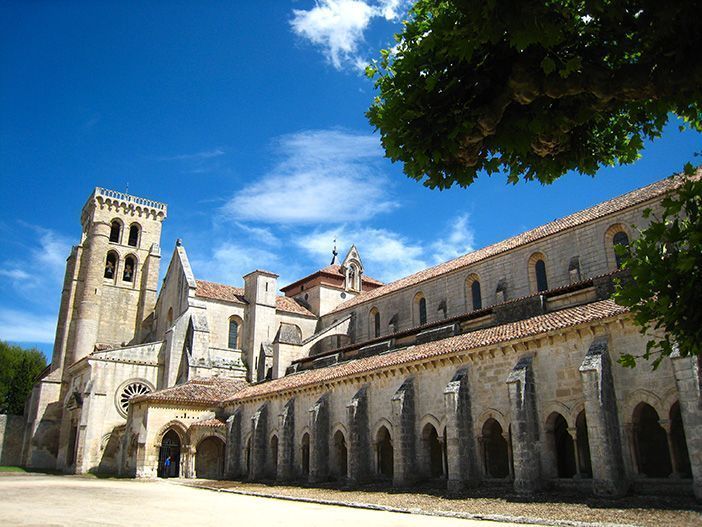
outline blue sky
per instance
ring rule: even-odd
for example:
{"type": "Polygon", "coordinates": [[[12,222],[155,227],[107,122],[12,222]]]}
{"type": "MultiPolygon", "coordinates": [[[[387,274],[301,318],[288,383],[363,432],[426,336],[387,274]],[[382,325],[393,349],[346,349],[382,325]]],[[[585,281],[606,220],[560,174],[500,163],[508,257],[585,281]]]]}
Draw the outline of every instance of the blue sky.
{"type": "Polygon", "coordinates": [[[80,235],[79,211],[94,186],[104,186],[169,203],[169,216],[164,225],[162,242],[165,270],[176,239],[182,238],[198,278],[240,285],[242,274],[259,267],[280,273],[280,286],[328,264],[335,236],[342,252],[356,242],[369,275],[387,281],[494,242],[672,174],[700,148],[700,137],[671,125],[663,138],[648,146],[642,159],[633,166],[603,169],[594,179],[572,173],[547,188],[535,183],[508,186],[502,177],[482,178],[468,190],[431,191],[403,176],[401,167],[385,160],[376,135],[363,116],[375,93],[360,69],[383,47],[390,46],[406,6],[401,0],[305,0],[259,2],[3,2],[0,6],[0,311],[0,338],[51,350],[66,255],[80,235]]]}

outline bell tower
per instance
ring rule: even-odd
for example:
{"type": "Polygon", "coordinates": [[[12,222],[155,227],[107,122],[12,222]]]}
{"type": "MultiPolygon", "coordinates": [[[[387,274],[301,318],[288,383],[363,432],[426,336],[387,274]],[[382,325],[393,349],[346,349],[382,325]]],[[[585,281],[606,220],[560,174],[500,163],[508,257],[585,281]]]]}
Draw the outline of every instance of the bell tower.
{"type": "Polygon", "coordinates": [[[167,206],[162,203],[98,187],[93,192],[83,207],[81,215],[82,232],[80,244],[74,247],[67,262],[52,363],[52,370],[69,366],[89,354],[98,346],[116,347],[140,342],[150,333],[152,312],[156,301],[160,260],[160,247],[161,225],[167,214],[167,206]]]}

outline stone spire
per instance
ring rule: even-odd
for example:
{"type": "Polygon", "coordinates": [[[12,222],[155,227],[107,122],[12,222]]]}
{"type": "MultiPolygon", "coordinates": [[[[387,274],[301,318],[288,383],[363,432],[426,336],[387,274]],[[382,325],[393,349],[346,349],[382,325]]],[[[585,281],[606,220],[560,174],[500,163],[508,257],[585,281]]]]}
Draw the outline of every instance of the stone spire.
{"type": "Polygon", "coordinates": [[[333,256],[330,265],[339,265],[337,248],[336,245],[336,239],[334,239],[334,244],[332,254],[333,256]]]}

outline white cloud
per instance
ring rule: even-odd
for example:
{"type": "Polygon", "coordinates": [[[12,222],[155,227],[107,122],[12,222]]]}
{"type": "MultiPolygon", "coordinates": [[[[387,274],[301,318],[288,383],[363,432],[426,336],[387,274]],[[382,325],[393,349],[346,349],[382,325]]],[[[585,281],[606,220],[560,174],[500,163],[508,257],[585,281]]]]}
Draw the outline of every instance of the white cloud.
{"type": "Polygon", "coordinates": [[[405,12],[408,2],[404,0],[380,0],[374,3],[364,0],[318,0],[310,10],[293,10],[293,18],[290,23],[294,32],[299,36],[322,48],[327,58],[335,68],[340,70],[348,64],[357,68],[368,63],[359,55],[359,46],[364,42],[364,34],[374,18],[382,18],[388,21],[395,21],[405,12]]]}
{"type": "Polygon", "coordinates": [[[450,231],[447,236],[438,239],[430,245],[433,253],[432,258],[434,263],[441,263],[456,258],[474,250],[474,230],[470,227],[468,214],[464,214],[459,216],[452,222],[450,231]]]}
{"type": "Polygon", "coordinates": [[[278,281],[279,286],[289,283],[300,277],[301,268],[287,260],[283,262],[282,257],[284,252],[279,249],[269,250],[253,247],[249,244],[244,245],[236,242],[224,241],[215,246],[208,255],[194,254],[190,261],[196,278],[230,285],[238,287],[243,286],[243,276],[257,269],[261,269],[280,274],[278,281]]]}
{"type": "Polygon", "coordinates": [[[279,240],[275,234],[268,228],[258,227],[247,225],[243,223],[237,222],[236,225],[241,231],[256,241],[271,246],[279,244],[279,240]]]}
{"type": "Polygon", "coordinates": [[[468,214],[459,216],[450,223],[451,227],[445,235],[433,241],[425,243],[410,240],[398,233],[385,229],[365,227],[351,227],[343,225],[330,229],[316,231],[307,236],[299,237],[296,242],[298,246],[307,252],[320,262],[331,258],[331,250],[334,238],[340,251],[339,258],[343,259],[348,248],[354,243],[358,247],[366,273],[374,278],[389,282],[414,273],[431,265],[455,258],[473,250],[474,233],[469,224],[468,214]]]}
{"type": "MultiPolygon", "coordinates": [[[[25,224],[30,230],[37,234],[36,239],[32,241],[34,245],[27,253],[20,258],[2,261],[0,271],[0,277],[5,277],[19,293],[30,293],[34,295],[35,289],[60,290],[65,270],[66,259],[70,250],[70,244],[67,239],[52,230],[25,224]]],[[[42,298],[43,303],[46,298],[42,298]]]]}
{"type": "Polygon", "coordinates": [[[4,308],[0,308],[0,339],[15,342],[50,343],[54,341],[56,326],[56,316],[50,316],[33,314],[28,312],[4,308]]]}
{"type": "Polygon", "coordinates": [[[387,282],[400,278],[426,267],[426,263],[423,258],[424,250],[420,245],[413,243],[397,233],[384,229],[365,227],[353,228],[343,225],[336,228],[322,231],[317,231],[309,235],[297,239],[297,244],[320,261],[327,259],[331,260],[331,247],[335,238],[340,251],[340,260],[345,257],[345,253],[354,242],[358,246],[366,273],[374,278],[387,282]]]}
{"type": "Polygon", "coordinates": [[[283,158],[273,169],[259,180],[237,192],[223,209],[224,214],[236,220],[241,220],[290,224],[323,223],[365,220],[379,213],[388,211],[398,205],[387,196],[385,188],[387,179],[375,162],[383,157],[377,137],[365,134],[356,134],[339,130],[311,130],[283,136],[276,144],[283,158]]]}
{"type": "Polygon", "coordinates": [[[193,153],[192,153],[158,157],[157,160],[162,161],[201,161],[211,159],[225,155],[226,151],[221,148],[216,148],[193,153]]]}

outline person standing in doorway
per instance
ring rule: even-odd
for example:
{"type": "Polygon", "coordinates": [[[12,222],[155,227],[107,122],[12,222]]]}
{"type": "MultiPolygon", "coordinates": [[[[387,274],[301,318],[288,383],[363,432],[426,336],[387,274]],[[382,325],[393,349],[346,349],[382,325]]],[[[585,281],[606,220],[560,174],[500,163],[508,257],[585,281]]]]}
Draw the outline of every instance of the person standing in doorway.
{"type": "Polygon", "coordinates": [[[164,464],[164,478],[168,478],[170,476],[171,466],[171,459],[170,455],[165,459],[164,464]]]}

